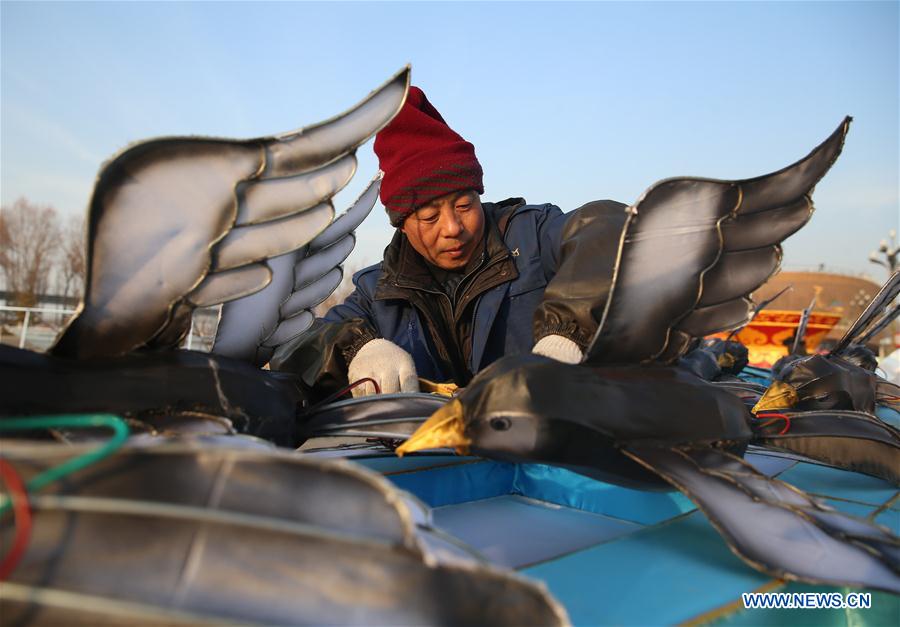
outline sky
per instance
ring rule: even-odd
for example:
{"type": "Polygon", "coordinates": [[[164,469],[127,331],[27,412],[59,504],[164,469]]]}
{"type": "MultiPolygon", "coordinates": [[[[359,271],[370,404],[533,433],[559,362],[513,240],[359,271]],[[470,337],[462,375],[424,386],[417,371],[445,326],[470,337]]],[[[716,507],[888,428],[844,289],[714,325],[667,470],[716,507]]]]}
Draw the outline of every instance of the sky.
{"type": "MultiPolygon", "coordinates": [[[[409,63],[414,84],[421,86],[451,126],[474,144],[485,173],[485,201],[521,196],[533,203],[553,202],[566,211],[605,197],[632,204],[655,180],[683,175],[730,179],[748,178],[775,171],[803,157],[834,130],[846,114],[854,117],[843,154],[813,194],[817,211],[808,226],[785,242],[785,269],[818,266],[885,279],[885,272],[866,258],[900,221],[900,4],[896,2],[475,2],[311,3],[289,2],[3,2],[0,6],[0,193],[4,206],[21,197],[67,214],[84,213],[100,164],[130,143],[155,136],[190,135],[249,138],[301,128],[344,111],[409,63]]],[[[351,269],[378,262],[392,232],[380,204],[359,229],[357,247],[347,264],[351,269]]],[[[359,149],[360,172],[336,201],[338,211],[349,205],[379,168],[370,142],[359,149]]]]}

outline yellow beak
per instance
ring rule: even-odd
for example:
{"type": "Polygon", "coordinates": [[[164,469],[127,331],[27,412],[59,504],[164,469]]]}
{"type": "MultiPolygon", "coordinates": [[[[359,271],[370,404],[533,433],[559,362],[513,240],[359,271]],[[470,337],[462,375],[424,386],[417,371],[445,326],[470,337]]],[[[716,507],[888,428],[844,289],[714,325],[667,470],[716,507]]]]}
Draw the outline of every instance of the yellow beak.
{"type": "Polygon", "coordinates": [[[417,430],[405,443],[396,449],[397,456],[402,456],[407,453],[428,449],[443,448],[454,448],[459,455],[466,455],[471,441],[465,434],[465,428],[462,405],[458,399],[453,399],[439,409],[424,423],[417,430]]]}
{"type": "Polygon", "coordinates": [[[437,383],[421,377],[418,378],[420,392],[436,394],[450,398],[460,390],[457,385],[453,383],[437,383]]]}
{"type": "Polygon", "coordinates": [[[777,381],[772,383],[751,411],[755,414],[764,411],[778,409],[788,409],[793,407],[800,401],[796,390],[792,385],[777,381]]]}

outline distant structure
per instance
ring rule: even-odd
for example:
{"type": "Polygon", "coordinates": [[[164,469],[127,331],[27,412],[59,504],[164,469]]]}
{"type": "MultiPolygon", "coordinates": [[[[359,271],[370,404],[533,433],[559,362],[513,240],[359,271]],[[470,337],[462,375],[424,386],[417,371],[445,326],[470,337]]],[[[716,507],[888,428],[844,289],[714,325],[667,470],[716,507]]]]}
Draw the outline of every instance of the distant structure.
{"type": "MultiPolygon", "coordinates": [[[[821,335],[816,342],[822,350],[837,341],[865,308],[881,287],[878,283],[868,278],[831,272],[795,271],[781,271],[754,293],[754,300],[760,302],[775,295],[779,291],[790,284],[793,288],[773,302],[766,311],[770,313],[781,312],[799,314],[815,296],[814,314],[810,321],[807,336],[821,335]],[[841,319],[828,330],[824,330],[827,320],[817,321],[816,313],[825,316],[839,315],[841,319]]],[[[890,353],[894,348],[890,328],[875,337],[870,345],[875,351],[890,353]]]]}

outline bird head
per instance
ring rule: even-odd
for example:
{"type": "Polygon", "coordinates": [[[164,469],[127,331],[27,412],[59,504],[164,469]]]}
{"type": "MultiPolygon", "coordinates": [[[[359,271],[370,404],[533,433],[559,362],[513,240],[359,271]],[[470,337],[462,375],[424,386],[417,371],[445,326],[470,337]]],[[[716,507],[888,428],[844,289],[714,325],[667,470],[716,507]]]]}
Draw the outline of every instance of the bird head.
{"type": "Polygon", "coordinates": [[[814,410],[840,409],[873,412],[875,397],[875,378],[871,372],[834,355],[815,355],[792,362],[786,366],[753,409],[753,413],[777,409],[814,410]]]}
{"type": "Polygon", "coordinates": [[[735,395],[717,388],[679,368],[647,367],[628,365],[604,368],[565,364],[539,355],[505,357],[476,376],[465,390],[432,415],[397,451],[398,455],[434,448],[454,448],[456,452],[516,463],[537,463],[561,466],[596,479],[638,489],[670,489],[669,483],[621,453],[620,448],[631,443],[658,446],[690,442],[746,441],[751,434],[746,421],[747,409],[735,395]]]}
{"type": "Polygon", "coordinates": [[[589,390],[590,386],[579,386],[578,382],[587,379],[596,384],[596,379],[590,370],[534,355],[502,358],[477,375],[463,391],[431,416],[396,452],[400,455],[416,451],[438,448],[453,448],[460,454],[468,454],[471,449],[490,452],[493,457],[547,458],[553,451],[543,451],[559,439],[544,437],[555,417],[576,414],[578,408],[583,409],[586,399],[570,392],[579,388],[589,390]]]}

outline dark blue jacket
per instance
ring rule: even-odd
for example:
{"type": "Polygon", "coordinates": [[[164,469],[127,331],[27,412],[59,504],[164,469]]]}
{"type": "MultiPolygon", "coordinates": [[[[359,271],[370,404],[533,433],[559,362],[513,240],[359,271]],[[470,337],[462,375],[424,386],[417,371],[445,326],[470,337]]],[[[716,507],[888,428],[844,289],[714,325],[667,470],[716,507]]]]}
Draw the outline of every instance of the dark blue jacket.
{"type": "MultiPolygon", "coordinates": [[[[468,372],[474,374],[502,356],[530,352],[535,340],[534,313],[541,301],[546,286],[558,267],[561,233],[567,217],[559,208],[551,204],[529,205],[519,198],[496,204],[485,203],[488,263],[484,264],[467,288],[477,294],[464,312],[471,317],[471,348],[465,351],[468,372]]],[[[427,275],[418,276],[405,265],[399,251],[402,235],[399,231],[381,263],[361,270],[353,278],[355,290],[343,303],[331,309],[324,318],[327,323],[361,319],[370,327],[374,337],[382,337],[395,343],[412,355],[419,375],[437,381],[454,380],[452,367],[442,355],[441,341],[444,335],[432,333],[434,325],[429,319],[424,300],[447,298],[429,284],[427,275]]]]}
{"type": "Polygon", "coordinates": [[[625,219],[625,205],[612,201],[596,201],[566,215],[555,205],[527,205],[523,199],[512,199],[495,204],[483,203],[486,221],[485,260],[462,288],[455,307],[399,229],[380,263],[354,274],[355,290],[343,303],[334,307],[280,357],[276,354],[271,363],[273,369],[294,372],[318,397],[345,387],[348,364],[364,344],[377,337],[389,339],[412,355],[419,376],[439,382],[454,382],[463,387],[473,375],[501,357],[529,352],[537,340],[549,334],[564,335],[584,349],[597,327],[598,312],[602,311],[603,290],[598,288],[598,281],[607,282],[615,265],[618,236],[625,219]]]}

